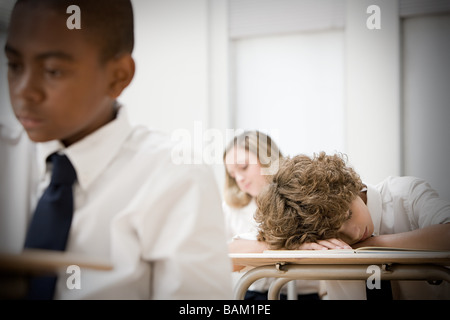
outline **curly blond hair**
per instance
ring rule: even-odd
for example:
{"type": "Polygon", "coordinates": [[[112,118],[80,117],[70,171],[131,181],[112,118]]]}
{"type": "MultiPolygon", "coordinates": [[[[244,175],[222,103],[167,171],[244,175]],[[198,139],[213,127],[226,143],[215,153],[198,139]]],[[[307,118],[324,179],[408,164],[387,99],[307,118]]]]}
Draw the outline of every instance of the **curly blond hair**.
{"type": "Polygon", "coordinates": [[[347,156],[339,154],[327,155],[324,151],[311,157],[300,155],[290,158],[286,158],[281,162],[279,170],[273,177],[273,181],[257,198],[257,210],[255,214],[255,219],[259,225],[259,231],[258,240],[267,242],[271,249],[295,249],[303,243],[333,238],[337,238],[337,232],[344,222],[349,216],[348,212],[351,202],[357,197],[364,186],[358,174],[347,163],[347,156]]]}

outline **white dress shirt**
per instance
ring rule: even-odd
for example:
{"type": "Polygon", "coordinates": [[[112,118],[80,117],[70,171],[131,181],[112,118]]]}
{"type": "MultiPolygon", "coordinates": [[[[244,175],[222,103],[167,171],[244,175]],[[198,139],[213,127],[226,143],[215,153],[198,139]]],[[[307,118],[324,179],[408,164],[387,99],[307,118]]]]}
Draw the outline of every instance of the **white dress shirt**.
{"type": "MultiPolygon", "coordinates": [[[[171,157],[174,144],[167,135],[140,127],[132,127],[127,118],[125,111],[122,107],[116,119],[80,141],[66,148],[58,141],[36,144],[37,167],[30,171],[29,182],[39,190],[20,200],[31,205],[4,212],[2,204],[2,214],[13,215],[20,221],[28,221],[38,198],[49,182],[51,174],[45,159],[52,153],[58,151],[66,154],[71,161],[77,173],[77,181],[74,187],[75,208],[66,251],[109,259],[114,267],[112,271],[81,269],[81,289],[69,289],[66,284],[67,274],[63,271],[58,279],[55,299],[228,299],[232,298],[231,262],[228,258],[220,195],[211,169],[205,165],[174,164],[171,157]]],[[[26,227],[22,226],[14,232],[15,236],[9,247],[10,251],[22,248],[26,227]]]]}
{"type": "MultiPolygon", "coordinates": [[[[414,177],[389,177],[375,186],[368,185],[367,192],[367,203],[374,225],[374,236],[406,232],[424,228],[428,226],[450,222],[450,203],[440,198],[437,192],[424,180],[414,177]]],[[[444,281],[439,285],[431,285],[424,281],[392,281],[393,299],[450,299],[450,284],[444,281]]],[[[365,281],[347,281],[326,281],[327,291],[330,299],[343,299],[360,300],[366,299],[365,281]]]]}
{"type": "Polygon", "coordinates": [[[241,208],[234,208],[228,205],[227,205],[225,201],[221,204],[224,212],[226,229],[226,233],[228,242],[230,242],[234,239],[243,239],[254,240],[257,235],[258,231],[258,227],[254,218],[254,215],[257,209],[257,207],[254,198],[247,205],[241,208]]]}

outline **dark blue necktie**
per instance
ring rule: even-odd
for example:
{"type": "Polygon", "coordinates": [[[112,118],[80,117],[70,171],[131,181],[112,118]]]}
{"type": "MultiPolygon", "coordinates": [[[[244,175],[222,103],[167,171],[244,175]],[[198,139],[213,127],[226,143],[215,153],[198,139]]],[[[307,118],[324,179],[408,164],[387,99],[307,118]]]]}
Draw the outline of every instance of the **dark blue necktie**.
{"type": "MultiPolygon", "coordinates": [[[[25,244],[25,248],[33,248],[62,251],[65,250],[72,219],[73,209],[73,199],[72,186],[76,179],[76,173],[69,159],[65,155],[61,155],[54,153],[49,158],[53,166],[50,184],[44,192],[38,203],[26,236],[25,244]]],[[[56,282],[56,276],[40,276],[30,279],[28,299],[52,299],[56,282]]]]}

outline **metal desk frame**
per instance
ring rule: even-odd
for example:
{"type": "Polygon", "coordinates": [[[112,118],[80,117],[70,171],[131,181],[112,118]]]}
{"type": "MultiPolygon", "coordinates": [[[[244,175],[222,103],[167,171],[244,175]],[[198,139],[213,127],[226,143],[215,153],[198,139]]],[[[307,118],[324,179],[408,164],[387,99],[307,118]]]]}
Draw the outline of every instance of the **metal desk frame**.
{"type": "Polygon", "coordinates": [[[285,253],[278,255],[274,251],[269,254],[229,254],[234,263],[253,267],[241,277],[235,287],[234,298],[238,300],[244,299],[245,294],[251,284],[256,280],[267,277],[277,278],[271,284],[268,294],[268,300],[275,300],[279,299],[281,289],[287,282],[298,279],[309,280],[367,280],[371,274],[367,273],[367,268],[371,265],[381,266],[380,280],[406,280],[445,281],[450,282],[450,269],[444,266],[450,265],[450,252],[444,252],[434,255],[428,252],[424,254],[418,253],[407,255],[402,254],[398,255],[394,253],[358,256],[345,254],[341,255],[337,254],[320,257],[317,253],[310,256],[289,255],[285,253]]]}

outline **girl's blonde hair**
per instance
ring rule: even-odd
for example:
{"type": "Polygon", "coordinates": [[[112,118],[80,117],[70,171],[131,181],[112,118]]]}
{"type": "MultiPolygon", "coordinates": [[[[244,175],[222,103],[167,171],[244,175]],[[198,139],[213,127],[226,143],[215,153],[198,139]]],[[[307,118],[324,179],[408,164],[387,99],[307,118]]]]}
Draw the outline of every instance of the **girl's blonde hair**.
{"type": "Polygon", "coordinates": [[[351,203],[360,193],[364,186],[359,176],[351,167],[346,164],[346,157],[342,155],[327,155],[323,152],[312,157],[301,155],[286,159],[281,163],[278,172],[274,175],[272,183],[260,193],[257,199],[257,210],[255,214],[255,219],[259,226],[258,240],[267,242],[272,249],[296,249],[300,245],[306,242],[315,242],[326,239],[336,238],[338,231],[349,215],[348,211],[351,203]]]}
{"type": "MultiPolygon", "coordinates": [[[[239,147],[256,155],[259,163],[262,169],[262,174],[267,176],[268,182],[272,175],[278,170],[279,164],[279,160],[283,157],[276,143],[267,135],[261,132],[256,130],[252,131],[246,131],[234,138],[227,146],[223,154],[223,158],[224,164],[227,153],[235,147],[239,147]]],[[[225,170],[224,201],[230,206],[236,208],[241,208],[249,204],[252,198],[252,196],[245,192],[241,191],[237,184],[235,179],[231,177],[225,167],[225,170]]]]}

